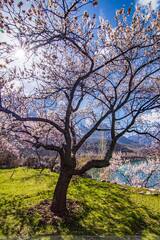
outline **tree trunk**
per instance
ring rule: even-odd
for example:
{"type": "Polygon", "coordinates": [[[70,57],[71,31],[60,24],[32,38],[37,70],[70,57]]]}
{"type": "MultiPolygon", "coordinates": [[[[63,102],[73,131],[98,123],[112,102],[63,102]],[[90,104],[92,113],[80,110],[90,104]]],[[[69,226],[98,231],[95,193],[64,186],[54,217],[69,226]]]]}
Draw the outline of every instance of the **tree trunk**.
{"type": "Polygon", "coordinates": [[[51,207],[51,211],[58,216],[64,217],[67,213],[66,201],[67,191],[69,186],[70,180],[71,182],[72,175],[68,170],[64,169],[60,171],[60,173],[57,184],[56,185],[53,198],[51,207]]]}

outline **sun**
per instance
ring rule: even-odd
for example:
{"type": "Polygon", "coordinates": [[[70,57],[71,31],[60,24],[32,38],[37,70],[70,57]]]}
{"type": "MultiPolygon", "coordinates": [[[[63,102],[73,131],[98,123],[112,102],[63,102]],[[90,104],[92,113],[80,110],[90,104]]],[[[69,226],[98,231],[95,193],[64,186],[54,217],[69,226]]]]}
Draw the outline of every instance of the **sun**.
{"type": "Polygon", "coordinates": [[[26,54],[24,49],[22,48],[17,48],[16,50],[15,48],[14,56],[15,60],[17,60],[21,62],[21,63],[25,61],[26,57],[26,54]]]}

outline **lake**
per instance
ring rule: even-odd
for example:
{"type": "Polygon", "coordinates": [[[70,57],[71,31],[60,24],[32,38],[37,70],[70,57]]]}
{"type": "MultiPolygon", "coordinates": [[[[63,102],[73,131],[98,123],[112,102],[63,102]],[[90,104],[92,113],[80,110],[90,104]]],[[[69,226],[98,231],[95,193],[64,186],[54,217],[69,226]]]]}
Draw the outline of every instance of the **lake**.
{"type": "MultiPolygon", "coordinates": [[[[150,188],[160,189],[160,163],[156,163],[155,165],[149,163],[145,160],[134,160],[134,161],[124,164],[118,168],[115,172],[110,173],[108,177],[107,175],[105,180],[107,180],[113,182],[115,182],[121,184],[126,184],[136,186],[141,186],[145,187],[150,188]]],[[[88,171],[89,175],[94,179],[101,180],[100,178],[100,174],[102,170],[103,169],[90,169],[92,170],[88,171]]]]}

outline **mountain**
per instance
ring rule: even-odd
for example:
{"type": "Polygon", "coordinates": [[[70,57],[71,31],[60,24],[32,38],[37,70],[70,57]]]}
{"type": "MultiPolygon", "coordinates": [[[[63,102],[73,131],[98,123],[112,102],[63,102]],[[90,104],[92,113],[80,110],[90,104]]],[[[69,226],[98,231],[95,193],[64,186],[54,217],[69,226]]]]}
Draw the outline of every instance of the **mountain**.
{"type": "MultiPolygon", "coordinates": [[[[129,135],[123,136],[119,139],[117,144],[118,144],[121,146],[132,149],[138,149],[143,148],[152,144],[152,139],[148,137],[145,135],[131,134],[133,135],[129,135]]],[[[87,141],[87,143],[91,143],[100,144],[102,141],[107,143],[108,142],[109,142],[111,138],[110,136],[110,132],[108,131],[95,131],[92,135],[87,141]]],[[[90,128],[85,125],[82,124],[81,127],[81,134],[83,135],[88,132],[90,128]]],[[[103,124],[101,127],[102,129],[106,129],[108,128],[106,124],[103,124]]]]}
{"type": "MultiPolygon", "coordinates": [[[[105,131],[95,131],[89,138],[86,142],[85,147],[84,145],[82,152],[84,149],[84,148],[89,150],[89,151],[93,150],[97,152],[101,148],[100,145],[107,145],[110,143],[111,139],[109,132],[105,131]]],[[[138,139],[133,136],[123,136],[117,141],[116,151],[123,151],[127,152],[128,151],[132,151],[139,148],[143,147],[144,144],[141,144],[144,142],[138,142],[138,139]]],[[[83,135],[89,131],[89,128],[85,127],[87,126],[82,126],[81,129],[82,136],[83,135]]],[[[107,128],[105,125],[102,127],[103,129],[107,128]]]]}
{"type": "Polygon", "coordinates": [[[125,144],[130,145],[135,147],[139,147],[137,145],[138,142],[134,140],[134,137],[133,139],[128,137],[122,136],[118,141],[119,144],[125,144]]]}
{"type": "Polygon", "coordinates": [[[141,146],[150,146],[152,143],[152,139],[148,137],[145,135],[138,135],[136,134],[134,135],[126,137],[129,139],[127,140],[130,140],[141,146]]]}
{"type": "MultiPolygon", "coordinates": [[[[106,149],[108,147],[106,146],[110,144],[111,139],[107,132],[97,131],[91,135],[79,151],[79,153],[88,153],[86,152],[100,153],[101,150],[102,152],[102,148],[106,149]]],[[[115,151],[128,152],[132,152],[137,151],[144,147],[147,143],[148,145],[147,139],[143,136],[131,135],[133,136],[122,136],[118,141],[116,146],[115,151]]],[[[54,158],[57,155],[52,151],[48,151],[41,148],[38,151],[40,156],[43,158],[44,157],[54,158]]],[[[26,157],[37,156],[35,151],[34,151],[31,149],[26,148],[23,152],[23,155],[26,157]]],[[[82,126],[81,130],[81,134],[82,136],[89,131],[89,128],[85,127],[87,126],[82,126]]]]}

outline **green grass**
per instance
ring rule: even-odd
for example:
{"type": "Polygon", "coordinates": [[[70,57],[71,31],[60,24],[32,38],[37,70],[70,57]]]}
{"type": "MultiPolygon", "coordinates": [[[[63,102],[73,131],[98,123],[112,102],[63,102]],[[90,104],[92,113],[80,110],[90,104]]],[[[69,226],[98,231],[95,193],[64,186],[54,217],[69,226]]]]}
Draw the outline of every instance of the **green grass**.
{"type": "Polygon", "coordinates": [[[33,207],[46,199],[51,200],[56,180],[57,182],[58,175],[45,170],[40,174],[40,170],[21,168],[17,168],[12,177],[13,169],[9,170],[0,170],[0,239],[7,238],[16,239],[20,238],[25,239],[30,239],[39,236],[37,239],[53,239],[48,235],[57,235],[61,235],[62,239],[75,239],[74,235],[81,236],[96,236],[95,240],[100,236],[110,236],[112,240],[113,235],[122,238],[126,236],[142,235],[142,239],[160,239],[160,196],[148,195],[138,193],[142,190],[136,188],[126,187],[114,184],[99,182],[89,179],[75,178],[70,185],[68,197],[72,202],[78,201],[78,206],[72,215],[72,217],[66,222],[59,218],[53,223],[49,221],[43,223],[44,213],[37,210],[32,211],[30,210],[35,208],[33,207]],[[47,235],[48,237],[39,238],[44,235],[47,235]]]}

